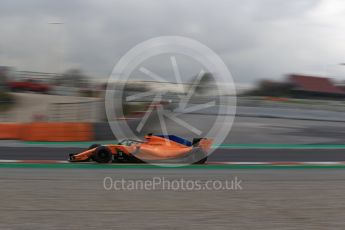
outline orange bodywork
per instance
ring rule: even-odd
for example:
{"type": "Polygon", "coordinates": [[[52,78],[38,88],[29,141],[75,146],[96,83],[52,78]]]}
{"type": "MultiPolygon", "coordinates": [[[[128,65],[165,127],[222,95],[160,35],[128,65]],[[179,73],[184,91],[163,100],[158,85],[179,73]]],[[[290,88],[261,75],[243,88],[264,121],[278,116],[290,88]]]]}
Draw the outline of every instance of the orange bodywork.
{"type": "MultiPolygon", "coordinates": [[[[113,144],[103,145],[110,150],[113,155],[122,154],[131,155],[137,158],[145,161],[165,159],[172,159],[184,157],[190,153],[195,146],[188,146],[168,139],[160,136],[155,136],[149,135],[145,137],[146,141],[134,143],[128,146],[119,144],[113,144]]],[[[85,161],[91,158],[97,148],[93,148],[80,153],[74,155],[73,161],[85,161]]],[[[205,153],[205,158],[210,150],[212,144],[212,140],[206,139],[201,139],[198,143],[197,147],[205,153]]]]}

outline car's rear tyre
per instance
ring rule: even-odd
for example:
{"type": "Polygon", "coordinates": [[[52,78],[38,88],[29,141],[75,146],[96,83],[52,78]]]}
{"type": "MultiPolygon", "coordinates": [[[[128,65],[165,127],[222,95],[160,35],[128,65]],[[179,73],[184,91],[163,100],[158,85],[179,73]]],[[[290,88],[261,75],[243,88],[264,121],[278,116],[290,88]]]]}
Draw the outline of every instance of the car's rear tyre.
{"type": "Polygon", "coordinates": [[[208,158],[206,157],[204,157],[204,158],[192,164],[205,164],[208,158]]]}
{"type": "Polygon", "coordinates": [[[207,161],[208,157],[206,153],[204,151],[196,149],[196,151],[190,155],[190,158],[189,163],[192,164],[203,164],[207,161]]]}
{"type": "Polygon", "coordinates": [[[106,147],[104,146],[100,146],[98,147],[97,147],[93,155],[92,154],[92,159],[97,162],[100,163],[110,163],[112,160],[112,154],[110,150],[106,147]]]}

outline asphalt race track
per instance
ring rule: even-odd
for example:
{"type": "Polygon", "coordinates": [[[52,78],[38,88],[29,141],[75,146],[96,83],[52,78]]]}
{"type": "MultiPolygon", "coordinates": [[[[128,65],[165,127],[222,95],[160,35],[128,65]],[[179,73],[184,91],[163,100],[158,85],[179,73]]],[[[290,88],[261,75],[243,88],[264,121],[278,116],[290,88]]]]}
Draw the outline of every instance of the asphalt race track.
{"type": "Polygon", "coordinates": [[[63,169],[0,168],[1,197],[0,216],[0,229],[32,230],[61,229],[174,229],[287,229],[344,229],[344,214],[345,204],[343,200],[345,193],[345,170],[318,170],[209,170],[185,169],[99,169],[95,170],[63,169]],[[164,190],[160,187],[154,190],[106,190],[103,186],[103,181],[106,176],[115,179],[138,180],[151,180],[156,176],[163,177],[167,180],[172,181],[182,179],[195,181],[200,180],[204,183],[208,180],[233,180],[235,176],[242,181],[240,190],[194,191],[178,190],[164,190]]]}
{"type": "MultiPolygon", "coordinates": [[[[209,162],[276,162],[300,162],[339,161],[345,161],[345,149],[331,149],[333,150],[325,149],[216,149],[209,158],[209,162]]],[[[26,148],[20,147],[0,147],[0,159],[3,160],[67,160],[69,153],[76,153],[85,149],[80,148],[58,148],[36,147],[30,147],[26,148]]]]}

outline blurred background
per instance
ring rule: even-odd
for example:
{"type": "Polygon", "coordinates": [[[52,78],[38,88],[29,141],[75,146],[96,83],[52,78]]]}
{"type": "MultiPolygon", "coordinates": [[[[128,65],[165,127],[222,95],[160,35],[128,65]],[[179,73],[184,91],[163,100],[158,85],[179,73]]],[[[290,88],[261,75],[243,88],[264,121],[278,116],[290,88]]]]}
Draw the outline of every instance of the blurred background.
{"type": "MultiPolygon", "coordinates": [[[[233,130],[225,142],[232,143],[301,143],[305,144],[342,143],[345,89],[344,40],[345,36],[344,3],[339,0],[295,0],[284,3],[270,0],[257,2],[249,1],[187,1],[148,2],[126,1],[76,1],[64,2],[31,0],[24,3],[17,1],[3,1],[0,11],[0,31],[2,35],[0,42],[0,120],[3,124],[41,122],[86,122],[92,124],[92,140],[110,140],[114,138],[107,123],[104,106],[104,98],[107,81],[115,64],[125,53],[138,43],[157,36],[172,35],[190,37],[210,47],[221,57],[233,75],[238,98],[236,118],[233,130]]],[[[166,82],[145,78],[134,72],[131,80],[125,83],[126,96],[151,91],[165,91],[160,106],[174,113],[179,113],[177,102],[194,85],[198,85],[198,91],[194,96],[192,104],[201,104],[220,94],[230,98],[236,96],[235,92],[218,92],[212,84],[212,73],[206,73],[201,81],[195,82],[196,74],[194,65],[178,57],[183,77],[182,88],[174,82],[171,67],[159,59],[147,65],[158,74],[165,77],[166,82]]],[[[151,105],[150,98],[123,102],[124,116],[113,118],[129,121],[135,129],[151,105]]],[[[186,122],[200,121],[195,126],[206,129],[205,123],[213,123],[215,114],[221,114],[224,108],[218,102],[215,107],[185,114],[186,122]]],[[[158,119],[152,119],[140,133],[149,131],[160,132],[158,119]]],[[[175,129],[174,121],[167,124],[171,132],[189,136],[196,134],[175,129]]],[[[236,114],[223,114],[228,117],[236,114]]],[[[4,135],[3,140],[11,137],[4,135]]]]}

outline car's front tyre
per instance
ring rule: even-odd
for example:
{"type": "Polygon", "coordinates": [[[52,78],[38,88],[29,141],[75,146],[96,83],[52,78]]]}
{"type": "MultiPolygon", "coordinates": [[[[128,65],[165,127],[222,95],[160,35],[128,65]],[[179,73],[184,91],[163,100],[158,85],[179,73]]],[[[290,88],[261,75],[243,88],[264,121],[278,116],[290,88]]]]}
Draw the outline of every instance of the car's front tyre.
{"type": "Polygon", "coordinates": [[[97,162],[100,163],[110,163],[112,160],[112,154],[108,147],[102,146],[98,146],[100,147],[97,147],[93,155],[92,154],[92,159],[97,162]]]}

